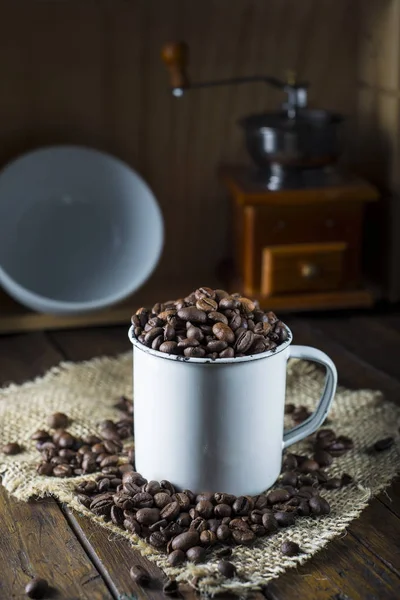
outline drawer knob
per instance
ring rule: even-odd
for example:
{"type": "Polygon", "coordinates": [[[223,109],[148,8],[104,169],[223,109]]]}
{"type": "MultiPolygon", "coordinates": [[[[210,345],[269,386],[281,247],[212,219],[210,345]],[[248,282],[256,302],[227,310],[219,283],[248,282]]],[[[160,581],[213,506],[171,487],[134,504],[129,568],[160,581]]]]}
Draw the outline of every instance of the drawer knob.
{"type": "Polygon", "coordinates": [[[302,263],[300,266],[300,270],[301,276],[305,279],[312,279],[318,275],[319,273],[319,267],[316,265],[312,263],[302,263]]]}

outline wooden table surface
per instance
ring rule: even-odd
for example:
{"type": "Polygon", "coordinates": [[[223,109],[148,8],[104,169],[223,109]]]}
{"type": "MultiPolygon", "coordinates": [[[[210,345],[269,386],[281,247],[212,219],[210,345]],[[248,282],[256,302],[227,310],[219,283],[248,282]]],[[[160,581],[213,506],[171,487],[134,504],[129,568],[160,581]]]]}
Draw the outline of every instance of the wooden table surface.
{"type": "MultiPolygon", "coordinates": [[[[87,519],[72,513],[53,499],[20,503],[10,498],[0,485],[0,599],[25,598],[23,590],[30,577],[35,574],[46,577],[55,587],[52,597],[58,600],[130,600],[134,598],[163,599],[162,587],[163,573],[133,550],[126,540],[112,541],[109,533],[87,519]],[[155,578],[155,584],[147,591],[137,587],[129,578],[129,567],[135,563],[145,564],[155,578]]],[[[254,599],[287,600],[394,600],[400,596],[400,481],[396,481],[372,501],[361,517],[351,524],[348,531],[300,568],[291,570],[268,585],[263,593],[254,594],[254,599]]],[[[314,345],[328,353],[337,365],[340,383],[353,388],[373,388],[382,390],[390,401],[400,402],[400,311],[388,315],[371,312],[352,314],[290,316],[285,319],[294,332],[296,343],[314,345]]],[[[112,355],[129,349],[125,326],[71,331],[60,331],[0,337],[0,383],[21,382],[42,374],[63,359],[78,361],[105,354],[112,355]]],[[[187,592],[185,598],[194,598],[194,594],[187,592]]]]}

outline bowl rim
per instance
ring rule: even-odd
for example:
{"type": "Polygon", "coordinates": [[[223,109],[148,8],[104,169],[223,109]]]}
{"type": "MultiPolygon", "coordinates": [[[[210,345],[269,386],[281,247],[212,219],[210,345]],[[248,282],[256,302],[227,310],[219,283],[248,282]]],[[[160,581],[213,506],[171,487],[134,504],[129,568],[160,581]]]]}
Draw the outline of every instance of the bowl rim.
{"type": "Polygon", "coordinates": [[[3,174],[17,163],[43,151],[58,151],[72,150],[85,151],[92,155],[97,155],[115,163],[136,177],[147,191],[153,202],[157,217],[157,226],[160,230],[160,236],[158,244],[150,269],[145,273],[133,284],[127,284],[119,291],[91,301],[70,301],[58,300],[33,291],[29,288],[25,287],[10,275],[0,263],[0,284],[8,294],[21,304],[30,308],[37,306],[34,310],[44,313],[52,314],[72,314],[98,310],[109,307],[120,302],[139,289],[149,278],[159,262],[165,242],[165,226],[161,208],[154,193],[148,184],[134,168],[119,158],[109,153],[98,150],[85,145],[68,144],[42,146],[22,154],[7,163],[0,171],[0,182],[3,174]]]}

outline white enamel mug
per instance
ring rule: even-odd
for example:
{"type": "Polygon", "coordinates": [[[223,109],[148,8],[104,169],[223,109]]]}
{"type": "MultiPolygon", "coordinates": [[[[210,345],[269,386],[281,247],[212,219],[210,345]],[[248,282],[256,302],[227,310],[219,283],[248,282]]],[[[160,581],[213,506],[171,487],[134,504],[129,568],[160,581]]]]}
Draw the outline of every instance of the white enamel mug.
{"type": "Polygon", "coordinates": [[[134,390],[134,424],[136,469],[149,480],[169,480],[178,488],[191,490],[195,492],[217,491],[240,495],[253,495],[263,492],[275,482],[280,473],[283,449],[313,433],[325,420],[336,390],[337,372],[332,360],[320,350],[306,346],[290,346],[292,335],[289,329],[289,339],[273,351],[237,358],[213,360],[169,355],[148,348],[137,341],[131,328],[128,334],[134,348],[133,374],[134,390]],[[284,414],[287,361],[290,357],[314,361],[326,367],[325,387],[315,412],[304,422],[284,432],[284,414]]]}

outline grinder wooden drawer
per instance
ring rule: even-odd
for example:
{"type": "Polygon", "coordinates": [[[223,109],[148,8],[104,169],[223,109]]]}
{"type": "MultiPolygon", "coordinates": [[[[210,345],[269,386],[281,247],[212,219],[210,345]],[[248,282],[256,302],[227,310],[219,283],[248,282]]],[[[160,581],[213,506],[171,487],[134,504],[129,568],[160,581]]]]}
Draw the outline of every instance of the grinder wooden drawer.
{"type": "Polygon", "coordinates": [[[343,241],[333,243],[301,244],[272,246],[263,248],[262,257],[261,293],[267,296],[295,292],[300,292],[334,290],[340,287],[342,278],[344,255],[347,245],[343,241]]]}

